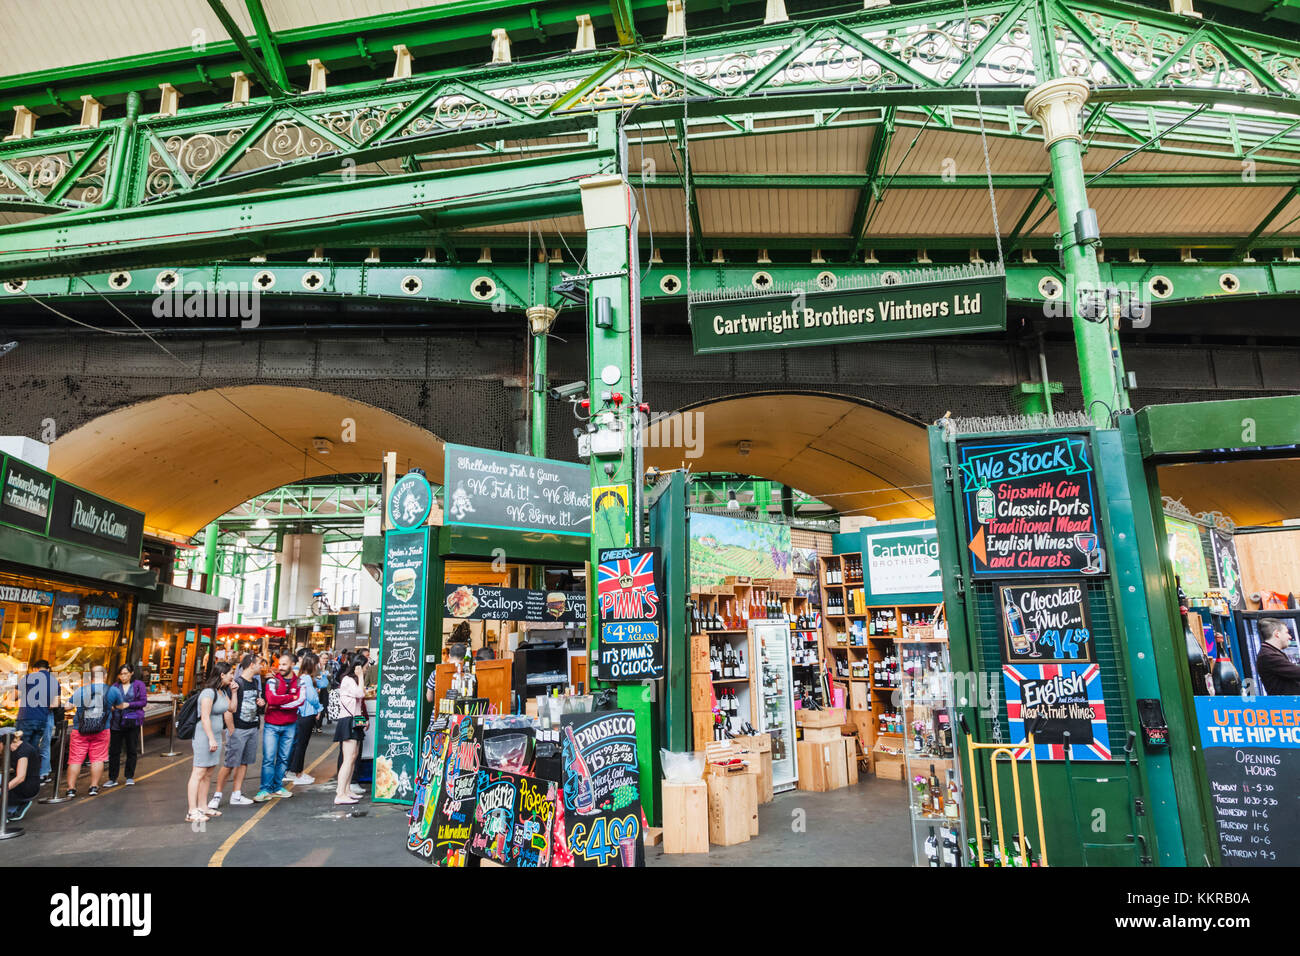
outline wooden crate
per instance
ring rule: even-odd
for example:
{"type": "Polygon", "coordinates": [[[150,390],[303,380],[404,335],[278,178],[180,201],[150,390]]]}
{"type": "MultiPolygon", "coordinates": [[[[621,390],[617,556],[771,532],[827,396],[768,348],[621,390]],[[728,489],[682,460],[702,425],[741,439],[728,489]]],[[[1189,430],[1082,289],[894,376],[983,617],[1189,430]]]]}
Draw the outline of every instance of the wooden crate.
{"type": "Polygon", "coordinates": [[[903,756],[886,754],[877,751],[872,754],[873,771],[878,778],[900,780],[904,780],[906,772],[903,756]]]}
{"type": "Polygon", "coordinates": [[[663,783],[662,788],[663,828],[664,853],[708,853],[710,820],[708,805],[708,785],[704,780],[688,783],[663,783]]]}
{"type": "Polygon", "coordinates": [[[845,750],[847,777],[847,785],[852,786],[857,785],[859,781],[858,744],[855,737],[847,737],[843,739],[845,750]]]}
{"type": "Polygon", "coordinates": [[[740,770],[733,772],[715,765],[710,765],[707,776],[709,823],[709,841],[713,844],[727,846],[748,841],[751,836],[750,804],[752,795],[754,802],[754,811],[756,815],[756,800],[752,775],[740,770]]]}
{"type": "Polygon", "coordinates": [[[839,726],[833,727],[802,727],[803,741],[823,743],[834,742],[841,740],[841,734],[839,726]]]}
{"type": "Polygon", "coordinates": [[[709,644],[708,637],[702,634],[691,635],[690,673],[710,675],[709,644]]]}
{"type": "Polygon", "coordinates": [[[845,723],[847,711],[837,708],[818,710],[805,710],[801,708],[795,711],[796,723],[803,727],[839,727],[845,723]]]}
{"type": "Polygon", "coordinates": [[[797,744],[798,780],[797,789],[820,792],[842,788],[847,785],[848,779],[844,745],[837,740],[832,742],[816,742],[802,741],[797,744]]]}
{"type": "Polygon", "coordinates": [[[758,803],[763,804],[770,802],[773,798],[771,739],[770,734],[765,733],[756,735],[736,737],[732,742],[750,765],[750,770],[756,777],[758,803]]]}
{"type": "Polygon", "coordinates": [[[849,711],[866,711],[869,707],[869,687],[866,681],[855,680],[849,683],[849,711]]]}
{"type": "Polygon", "coordinates": [[[710,676],[707,670],[703,674],[695,673],[691,674],[691,707],[694,712],[711,711],[714,702],[712,684],[710,676]]]}
{"type": "Polygon", "coordinates": [[[707,743],[713,741],[713,730],[715,722],[715,717],[711,710],[699,711],[694,709],[692,714],[693,734],[693,750],[702,751],[707,743]]]}

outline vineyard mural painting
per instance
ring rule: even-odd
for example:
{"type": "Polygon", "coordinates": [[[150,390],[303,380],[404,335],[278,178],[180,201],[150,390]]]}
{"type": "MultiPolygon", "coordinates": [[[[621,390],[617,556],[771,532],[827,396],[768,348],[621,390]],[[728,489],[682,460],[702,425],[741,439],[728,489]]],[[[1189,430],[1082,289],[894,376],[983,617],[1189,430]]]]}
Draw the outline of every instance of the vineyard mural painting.
{"type": "Polygon", "coordinates": [[[728,576],[745,576],[763,578],[790,577],[792,573],[791,556],[792,545],[789,527],[708,514],[692,513],[689,524],[691,541],[690,586],[692,590],[723,583],[728,576]]]}

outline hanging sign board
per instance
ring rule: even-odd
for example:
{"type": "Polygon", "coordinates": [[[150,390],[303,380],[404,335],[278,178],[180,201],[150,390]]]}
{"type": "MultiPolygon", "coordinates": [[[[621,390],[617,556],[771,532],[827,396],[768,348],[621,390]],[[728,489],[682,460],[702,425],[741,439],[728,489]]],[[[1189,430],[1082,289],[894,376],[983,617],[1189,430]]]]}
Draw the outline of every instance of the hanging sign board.
{"type": "Polygon", "coordinates": [[[519,622],[556,622],[585,624],[587,619],[587,602],[585,593],[507,588],[492,586],[446,584],[445,588],[444,605],[448,617],[460,620],[503,620],[519,622]]]}
{"type": "Polygon", "coordinates": [[[664,653],[662,635],[663,601],[661,552],[659,548],[615,548],[599,550],[597,574],[598,619],[600,626],[596,677],[611,682],[629,682],[658,679],[664,676],[664,653]]]}
{"type": "Polygon", "coordinates": [[[701,354],[800,347],[1004,330],[1006,318],[1006,281],[1002,275],[986,275],[896,286],[880,285],[871,288],[785,291],[776,294],[696,301],[689,306],[694,352],[701,354]]]}
{"type": "Polygon", "coordinates": [[[54,479],[51,475],[16,458],[6,456],[0,476],[0,522],[45,535],[48,526],[54,479]]]}
{"type": "Polygon", "coordinates": [[[1088,436],[1084,435],[1037,436],[1031,440],[977,439],[959,443],[959,460],[969,548],[975,577],[1043,576],[1070,573],[1104,575],[1106,564],[1088,436]]]}
{"type": "Polygon", "coordinates": [[[1242,578],[1234,540],[1231,533],[1214,528],[1210,531],[1212,548],[1219,588],[1223,591],[1231,607],[1237,610],[1245,610],[1246,605],[1243,590],[1242,578]]]}
{"type": "Polygon", "coordinates": [[[430,538],[428,527],[405,531],[388,531],[385,536],[384,585],[379,646],[379,670],[375,714],[374,801],[410,804],[416,772],[417,720],[421,692],[420,665],[424,653],[425,611],[427,596],[427,566],[430,538]]]}
{"type": "Polygon", "coordinates": [[[446,524],[476,527],[587,536],[591,533],[591,483],[589,470],[586,466],[552,460],[448,444],[445,448],[445,466],[446,524]]]}
{"type": "Polygon", "coordinates": [[[567,848],[576,866],[644,866],[644,858],[635,716],[632,711],[621,711],[561,715],[562,738],[561,755],[567,848]]]}
{"type": "Polygon", "coordinates": [[[1300,866],[1300,830],[1292,824],[1300,807],[1300,696],[1243,699],[1203,696],[1194,699],[1224,866],[1300,866]]]}
{"type": "Polygon", "coordinates": [[[884,530],[865,534],[864,555],[869,593],[874,597],[884,595],[933,595],[937,601],[942,599],[942,581],[937,526],[931,526],[926,528],[903,531],[884,530]]]}
{"type": "Polygon", "coordinates": [[[1002,637],[1002,660],[1004,664],[1068,662],[1092,662],[1095,657],[1086,593],[1081,583],[1059,582],[1017,586],[1003,586],[998,589],[1002,637]]]}
{"type": "MultiPolygon", "coordinates": [[[[1003,666],[1004,686],[1010,734],[1013,740],[1023,741],[1029,733],[1034,733],[1036,756],[1039,760],[1064,760],[1064,732],[1070,732],[1071,759],[1078,761],[1105,761],[1111,759],[1105,706],[1099,664],[1088,664],[1007,664],[1003,666]]],[[[1029,748],[1017,748],[1017,758],[1027,757],[1029,748]]]]}

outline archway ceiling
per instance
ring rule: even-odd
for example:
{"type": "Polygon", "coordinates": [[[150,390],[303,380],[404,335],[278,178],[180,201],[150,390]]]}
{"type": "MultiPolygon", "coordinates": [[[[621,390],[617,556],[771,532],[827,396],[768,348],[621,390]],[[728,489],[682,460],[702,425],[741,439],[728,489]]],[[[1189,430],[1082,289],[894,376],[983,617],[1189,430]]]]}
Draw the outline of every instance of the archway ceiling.
{"type": "Polygon", "coordinates": [[[1218,511],[1230,517],[1238,526],[1277,525],[1287,519],[1300,517],[1300,459],[1279,459],[1160,466],[1157,476],[1162,495],[1178,499],[1195,514],[1210,511],[1218,511]]]}
{"type": "MultiPolygon", "coordinates": [[[[825,394],[769,393],[717,400],[683,409],[680,414],[695,416],[692,434],[702,440],[702,456],[686,459],[681,448],[645,448],[645,463],[664,470],[688,466],[693,472],[735,472],[776,480],[822,499],[841,512],[873,516],[881,520],[932,517],[929,456],[926,430],[919,424],[851,399],[825,394]],[[740,455],[737,444],[746,439],[753,445],[748,455],[740,455]]],[[[668,430],[661,428],[666,442],[668,430]]]]}
{"type": "Polygon", "coordinates": [[[279,386],[247,386],[166,396],[116,410],[58,438],[51,447],[50,469],[56,476],[145,512],[147,528],[189,538],[211,520],[264,491],[308,477],[380,471],[384,452],[397,451],[399,472],[420,465],[437,482],[443,471],[443,442],[435,435],[390,413],[362,403],[310,389],[279,386]],[[334,445],[327,456],[310,451],[314,437],[328,437],[334,445]],[[356,442],[342,442],[343,419],[354,419],[356,442]]]}

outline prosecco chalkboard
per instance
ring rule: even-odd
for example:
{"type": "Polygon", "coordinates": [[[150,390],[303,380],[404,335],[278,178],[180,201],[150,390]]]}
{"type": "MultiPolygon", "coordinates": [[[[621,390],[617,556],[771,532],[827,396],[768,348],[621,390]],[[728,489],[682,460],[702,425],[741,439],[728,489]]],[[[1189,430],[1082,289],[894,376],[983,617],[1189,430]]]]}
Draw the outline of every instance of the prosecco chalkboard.
{"type": "Polygon", "coordinates": [[[1080,582],[1034,584],[1026,586],[1003,586],[999,588],[1002,632],[1002,663],[1090,662],[1096,659],[1085,590],[1080,582]]]}
{"type": "Polygon", "coordinates": [[[447,617],[459,620],[499,620],[529,622],[552,622],[585,624],[587,619],[586,595],[581,592],[547,591],[489,586],[446,584],[444,596],[444,605],[447,617]]]}
{"type": "Polygon", "coordinates": [[[635,715],[630,711],[603,711],[594,713],[561,715],[563,792],[565,802],[567,847],[575,866],[642,866],[644,857],[635,715]]]}
{"type": "Polygon", "coordinates": [[[588,536],[591,532],[591,485],[589,469],[582,465],[449,444],[445,448],[444,492],[446,496],[445,522],[452,525],[588,536]]]}
{"type": "Polygon", "coordinates": [[[1290,696],[1246,699],[1202,696],[1195,700],[1223,866],[1300,866],[1300,831],[1293,824],[1300,807],[1300,697],[1290,696]]]}
{"type": "Polygon", "coordinates": [[[959,443],[959,461],[967,532],[973,572],[976,577],[1046,576],[1066,574],[1101,575],[1106,569],[1089,440],[1086,435],[1036,435],[1031,440],[983,439],[959,443]]]}

